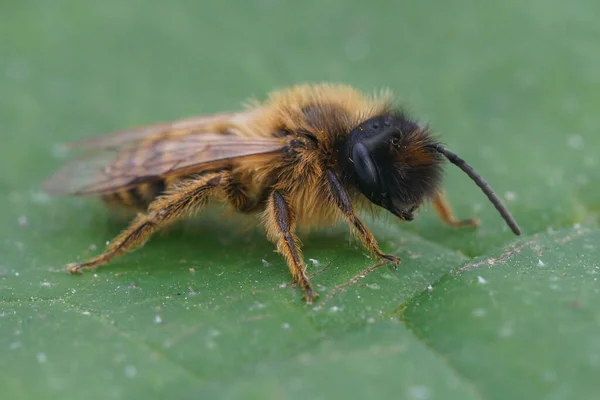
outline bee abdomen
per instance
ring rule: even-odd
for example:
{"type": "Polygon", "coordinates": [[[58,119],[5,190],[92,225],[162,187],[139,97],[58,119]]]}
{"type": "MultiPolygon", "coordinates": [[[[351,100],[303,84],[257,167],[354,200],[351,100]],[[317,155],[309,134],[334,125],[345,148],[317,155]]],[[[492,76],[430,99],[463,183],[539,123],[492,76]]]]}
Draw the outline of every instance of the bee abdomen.
{"type": "Polygon", "coordinates": [[[110,205],[115,205],[145,210],[153,200],[164,192],[167,186],[165,181],[161,179],[153,182],[144,183],[130,188],[104,195],[103,200],[110,205]]]}

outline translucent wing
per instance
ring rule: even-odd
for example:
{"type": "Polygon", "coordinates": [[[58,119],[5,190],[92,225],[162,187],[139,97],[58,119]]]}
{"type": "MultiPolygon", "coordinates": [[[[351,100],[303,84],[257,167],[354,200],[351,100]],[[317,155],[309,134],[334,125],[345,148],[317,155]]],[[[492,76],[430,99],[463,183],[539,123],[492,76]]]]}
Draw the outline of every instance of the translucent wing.
{"type": "Polygon", "coordinates": [[[192,117],[175,121],[155,124],[117,132],[99,137],[85,140],[69,144],[67,147],[96,149],[105,148],[116,148],[132,142],[136,142],[153,137],[159,137],[164,135],[183,134],[193,132],[208,132],[213,124],[221,122],[233,122],[242,121],[247,119],[252,115],[252,111],[247,111],[238,113],[224,113],[205,116],[192,117]]]}
{"type": "Polygon", "coordinates": [[[220,169],[250,158],[269,157],[280,152],[285,144],[278,138],[248,138],[230,134],[219,134],[209,131],[212,124],[226,119],[222,115],[211,117],[203,117],[196,120],[190,119],[168,124],[157,125],[119,133],[75,144],[89,150],[66,165],[44,184],[44,190],[50,194],[59,195],[79,195],[104,194],[175,175],[193,174],[208,170],[220,169]]]}

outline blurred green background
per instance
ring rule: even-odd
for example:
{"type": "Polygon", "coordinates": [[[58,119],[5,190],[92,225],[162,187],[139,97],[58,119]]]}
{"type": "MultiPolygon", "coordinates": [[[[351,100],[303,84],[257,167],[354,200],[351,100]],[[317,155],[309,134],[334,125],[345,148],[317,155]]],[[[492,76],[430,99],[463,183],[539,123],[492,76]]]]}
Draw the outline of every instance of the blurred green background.
{"type": "Polygon", "coordinates": [[[370,396],[416,399],[593,399],[600,391],[600,297],[598,240],[600,119],[600,3],[591,0],[474,2],[469,0],[401,2],[241,0],[237,1],[115,1],[91,2],[22,0],[0,4],[0,329],[0,384],[4,399],[53,398],[362,398],[370,396]],[[505,201],[525,232],[522,238],[514,238],[476,186],[456,168],[447,169],[446,189],[459,217],[481,217],[482,225],[477,231],[456,231],[442,226],[431,210],[425,210],[412,224],[400,225],[392,219],[369,222],[384,249],[404,258],[397,272],[386,266],[377,269],[342,226],[303,237],[306,259],[321,300],[307,308],[291,284],[287,268],[260,230],[240,231],[238,219],[224,221],[211,213],[155,237],[144,249],[114,262],[110,267],[77,278],[66,275],[63,264],[94,254],[124,226],[95,200],[45,197],[39,185],[67,159],[59,144],[137,125],[238,108],[242,101],[297,82],[342,81],[369,92],[388,86],[410,113],[433,127],[449,148],[463,156],[488,180],[505,201]]]}

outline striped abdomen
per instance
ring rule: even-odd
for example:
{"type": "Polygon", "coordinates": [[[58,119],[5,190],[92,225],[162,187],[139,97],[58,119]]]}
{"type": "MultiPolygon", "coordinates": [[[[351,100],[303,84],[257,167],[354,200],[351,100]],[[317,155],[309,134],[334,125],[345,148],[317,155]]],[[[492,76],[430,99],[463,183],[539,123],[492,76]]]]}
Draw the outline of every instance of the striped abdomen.
{"type": "Polygon", "coordinates": [[[102,196],[103,200],[108,204],[118,206],[143,210],[147,209],[148,205],[158,196],[162,194],[170,184],[172,184],[175,179],[169,179],[168,183],[163,179],[141,184],[130,188],[107,194],[102,196]]]}

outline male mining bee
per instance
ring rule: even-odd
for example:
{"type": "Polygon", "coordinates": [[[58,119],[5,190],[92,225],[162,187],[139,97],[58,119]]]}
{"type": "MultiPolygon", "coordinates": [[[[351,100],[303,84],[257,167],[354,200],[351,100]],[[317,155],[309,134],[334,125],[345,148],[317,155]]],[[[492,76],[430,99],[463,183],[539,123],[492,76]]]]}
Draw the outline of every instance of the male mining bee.
{"type": "Polygon", "coordinates": [[[242,111],[197,117],[120,132],[74,144],[88,151],[68,164],[44,184],[44,188],[49,194],[72,195],[99,195],[109,204],[117,204],[142,211],[107,247],[103,253],[87,261],[68,265],[68,270],[72,273],[106,264],[115,257],[140,246],[156,231],[184,217],[199,211],[211,201],[223,203],[235,211],[259,214],[268,236],[286,260],[294,280],[302,289],[308,304],[316,297],[306,273],[296,226],[325,226],[344,219],[369,252],[396,265],[401,259],[381,251],[373,235],[357,215],[356,210],[387,210],[403,221],[411,221],[416,210],[430,200],[443,222],[454,227],[473,226],[478,223],[475,219],[457,220],[441,189],[442,167],[445,159],[459,167],[481,188],[515,234],[520,234],[518,225],[488,184],[463,160],[440,144],[426,127],[411,119],[395,106],[389,92],[370,97],[346,85],[319,84],[297,86],[270,94],[265,101],[252,104],[242,111]]]}

